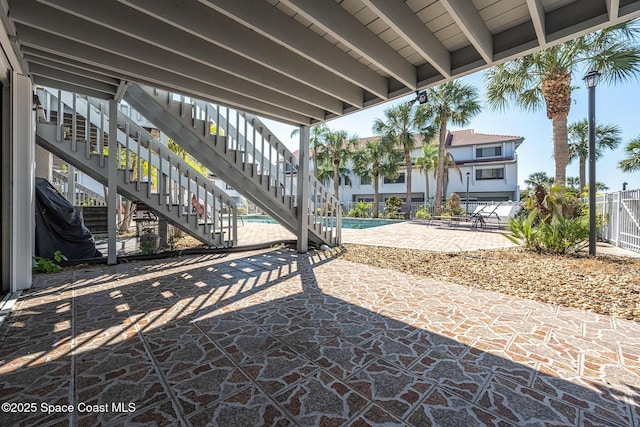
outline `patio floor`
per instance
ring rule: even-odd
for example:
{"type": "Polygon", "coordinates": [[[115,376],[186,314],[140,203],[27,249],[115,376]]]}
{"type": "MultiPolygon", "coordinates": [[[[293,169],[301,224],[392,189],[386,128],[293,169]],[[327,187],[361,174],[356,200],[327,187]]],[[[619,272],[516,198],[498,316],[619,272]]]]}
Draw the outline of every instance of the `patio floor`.
{"type": "Polygon", "coordinates": [[[327,258],[321,253],[299,254],[283,248],[247,253],[189,257],[106,266],[92,266],[35,277],[34,287],[20,298],[10,318],[0,328],[0,402],[30,403],[34,406],[14,406],[0,412],[0,425],[154,425],[277,426],[402,425],[422,426],[527,425],[565,425],[640,426],[640,323],[570,309],[327,258]],[[44,414],[42,409],[65,410],[47,405],[73,405],[73,411],[44,414]]]}

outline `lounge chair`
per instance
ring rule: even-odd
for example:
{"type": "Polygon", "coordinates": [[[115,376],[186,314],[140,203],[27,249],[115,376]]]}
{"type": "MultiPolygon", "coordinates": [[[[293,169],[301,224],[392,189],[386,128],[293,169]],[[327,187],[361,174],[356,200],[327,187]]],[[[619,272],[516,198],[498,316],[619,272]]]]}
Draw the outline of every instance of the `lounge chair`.
{"type": "Polygon", "coordinates": [[[501,222],[500,218],[497,211],[501,204],[500,203],[496,205],[490,205],[478,206],[475,210],[471,217],[472,224],[472,228],[476,228],[480,227],[484,230],[485,228],[486,230],[487,222],[494,218],[498,226],[500,226],[501,222]]]}

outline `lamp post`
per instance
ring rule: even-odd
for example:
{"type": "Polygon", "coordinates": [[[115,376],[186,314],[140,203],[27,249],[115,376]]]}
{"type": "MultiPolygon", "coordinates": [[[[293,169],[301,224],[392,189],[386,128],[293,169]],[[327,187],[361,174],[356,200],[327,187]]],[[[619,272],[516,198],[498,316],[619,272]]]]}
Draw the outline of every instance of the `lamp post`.
{"type": "Polygon", "coordinates": [[[468,216],[469,210],[468,211],[469,198],[469,186],[470,176],[470,172],[466,172],[466,202],[465,211],[468,216]]]}
{"type": "Polygon", "coordinates": [[[627,182],[623,182],[622,185],[622,191],[626,191],[627,186],[628,184],[627,182]]]}
{"type": "Polygon", "coordinates": [[[596,125],[595,120],[595,89],[598,83],[599,78],[601,74],[595,70],[587,72],[583,79],[588,89],[588,97],[589,101],[588,108],[589,144],[588,154],[589,162],[589,246],[589,256],[596,256],[596,161],[595,132],[596,125]]]}

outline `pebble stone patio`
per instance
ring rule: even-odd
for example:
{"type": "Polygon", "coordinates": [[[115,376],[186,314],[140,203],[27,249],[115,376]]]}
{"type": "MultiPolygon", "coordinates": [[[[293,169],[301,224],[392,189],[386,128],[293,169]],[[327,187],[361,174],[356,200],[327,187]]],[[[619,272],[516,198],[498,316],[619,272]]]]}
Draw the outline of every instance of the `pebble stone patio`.
{"type": "Polygon", "coordinates": [[[71,269],[55,275],[37,275],[32,289],[22,295],[8,320],[0,328],[0,403],[36,403],[35,412],[0,412],[0,426],[93,426],[167,425],[200,426],[364,426],[368,425],[449,426],[640,426],[640,323],[564,308],[329,258],[322,253],[298,254],[288,249],[270,249],[250,253],[198,256],[71,269]],[[42,413],[43,405],[74,405],[72,413],[42,413]]]}

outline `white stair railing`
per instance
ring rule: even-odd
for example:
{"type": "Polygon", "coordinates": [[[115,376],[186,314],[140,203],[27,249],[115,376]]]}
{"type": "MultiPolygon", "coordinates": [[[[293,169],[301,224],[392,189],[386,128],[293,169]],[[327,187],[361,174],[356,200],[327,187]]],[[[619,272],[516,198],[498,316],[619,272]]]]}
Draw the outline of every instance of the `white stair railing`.
{"type": "MultiPolygon", "coordinates": [[[[208,244],[222,241],[226,245],[237,245],[237,210],[235,201],[172,151],[158,141],[136,124],[127,120],[125,115],[119,115],[119,122],[117,151],[119,156],[118,171],[122,186],[140,197],[141,201],[171,221],[177,221],[176,225],[208,244]]],[[[106,157],[109,153],[108,140],[103,130],[109,129],[109,120],[100,101],[65,92],[47,89],[47,96],[55,101],[47,103],[53,106],[46,116],[56,119],[57,129],[56,138],[58,142],[69,141],[69,150],[77,155],[81,150],[86,160],[97,160],[98,166],[106,177],[106,157]],[[66,114],[57,114],[60,110],[66,114]]]]}
{"type": "MultiPolygon", "coordinates": [[[[333,245],[340,244],[341,207],[339,203],[324,186],[312,176],[308,176],[310,187],[308,212],[297,212],[297,183],[298,159],[291,152],[267,127],[258,117],[242,112],[153,88],[139,87],[141,91],[152,97],[180,122],[181,126],[171,125],[170,133],[182,132],[186,128],[201,141],[211,145],[215,152],[220,154],[229,165],[260,186],[267,194],[243,194],[257,203],[265,196],[279,204],[279,209],[283,208],[295,215],[306,215],[311,232],[323,242],[333,245]]],[[[227,182],[238,191],[242,191],[242,182],[227,182]]],[[[297,220],[290,224],[282,224],[291,229],[297,229],[297,220]]],[[[160,130],[166,123],[158,117],[160,130]]],[[[156,117],[145,117],[153,122],[156,117]]]]}

